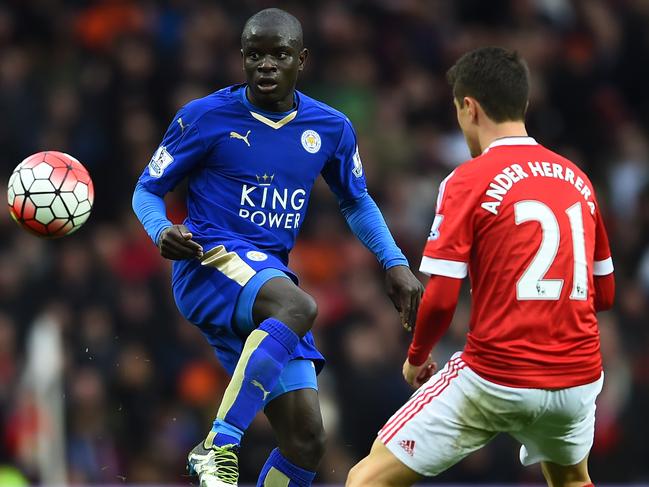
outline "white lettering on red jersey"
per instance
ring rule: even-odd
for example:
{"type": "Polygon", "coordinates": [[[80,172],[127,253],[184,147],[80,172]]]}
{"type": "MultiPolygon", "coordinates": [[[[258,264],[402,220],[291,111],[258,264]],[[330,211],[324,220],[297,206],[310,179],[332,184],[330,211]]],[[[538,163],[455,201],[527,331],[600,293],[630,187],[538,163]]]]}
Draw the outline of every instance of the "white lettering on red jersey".
{"type": "Polygon", "coordinates": [[[538,144],[531,137],[509,137],[494,141],[482,155],[458,167],[441,185],[433,227],[425,248],[420,271],[460,279],[470,274],[472,289],[472,304],[470,326],[463,358],[476,373],[493,382],[514,387],[557,389],[581,385],[598,380],[602,370],[598,327],[594,304],[593,275],[609,275],[613,270],[608,240],[592,185],[587,176],[572,162],[538,144]]]}

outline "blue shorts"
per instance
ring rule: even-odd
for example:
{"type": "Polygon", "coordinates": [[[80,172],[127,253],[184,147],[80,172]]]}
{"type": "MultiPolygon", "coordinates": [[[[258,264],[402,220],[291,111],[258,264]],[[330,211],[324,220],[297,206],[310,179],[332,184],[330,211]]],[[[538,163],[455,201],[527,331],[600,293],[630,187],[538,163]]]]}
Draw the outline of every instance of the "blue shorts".
{"type": "MultiPolygon", "coordinates": [[[[256,248],[247,242],[234,240],[220,243],[207,251],[202,259],[173,261],[172,284],[174,296],[178,309],[188,321],[198,326],[214,349],[217,357],[227,372],[232,374],[238,361],[246,338],[255,327],[252,317],[252,308],[259,289],[269,280],[276,277],[289,278],[297,284],[297,277],[279,259],[256,248]]],[[[316,348],[312,333],[308,332],[300,341],[281,377],[277,387],[268,397],[267,402],[285,392],[306,388],[317,389],[316,376],[324,365],[324,357],[316,348]]]]}

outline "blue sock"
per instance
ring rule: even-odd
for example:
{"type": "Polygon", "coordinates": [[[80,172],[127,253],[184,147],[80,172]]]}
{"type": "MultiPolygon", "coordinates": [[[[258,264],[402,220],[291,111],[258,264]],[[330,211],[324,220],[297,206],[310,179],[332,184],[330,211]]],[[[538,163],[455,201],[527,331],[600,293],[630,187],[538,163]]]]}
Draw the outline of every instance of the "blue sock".
{"type": "Polygon", "coordinates": [[[310,487],[317,473],[306,470],[292,463],[281,454],[277,447],[271,453],[268,459],[262,469],[257,483],[257,487],[280,485],[290,487],[310,487]]]}
{"type": "Polygon", "coordinates": [[[243,431],[219,419],[215,419],[210,433],[204,441],[204,447],[209,449],[212,445],[221,446],[233,444],[238,445],[239,444],[243,435],[243,431]]]}
{"type": "Polygon", "coordinates": [[[300,340],[299,336],[279,320],[269,318],[249,335],[244,345],[240,358],[221,402],[214,425],[206,443],[211,439],[213,444],[219,446],[233,443],[233,438],[238,444],[243,434],[259,410],[263,407],[266,398],[275,387],[284,368],[300,340]]]}

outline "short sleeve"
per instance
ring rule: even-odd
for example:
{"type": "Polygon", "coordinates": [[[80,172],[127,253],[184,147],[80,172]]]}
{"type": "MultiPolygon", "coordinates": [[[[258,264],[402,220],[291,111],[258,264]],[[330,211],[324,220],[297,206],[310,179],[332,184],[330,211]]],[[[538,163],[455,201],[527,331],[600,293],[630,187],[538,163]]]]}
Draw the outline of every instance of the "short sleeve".
{"type": "Polygon", "coordinates": [[[346,119],[343,124],[341,137],[335,152],[325,165],[321,173],[326,182],[337,197],[339,201],[355,200],[367,192],[366,183],[356,138],[356,135],[350,122],[346,119]]]}
{"type": "Polygon", "coordinates": [[[461,279],[467,276],[469,259],[474,235],[473,223],[475,211],[475,203],[471,184],[458,174],[456,170],[447,177],[440,185],[438,196],[436,213],[427,242],[424,249],[420,271],[428,275],[432,274],[461,279]]]}
{"type": "Polygon", "coordinates": [[[155,152],[139,179],[139,183],[143,185],[145,189],[157,195],[162,196],[173,189],[182,179],[205,158],[205,144],[201,139],[196,121],[191,122],[185,114],[182,108],[176,115],[168,128],[160,145],[155,152]]]}
{"type": "Polygon", "coordinates": [[[596,215],[595,244],[593,274],[596,276],[602,276],[611,274],[614,270],[609,243],[605,226],[600,212],[598,207],[596,215]]]}

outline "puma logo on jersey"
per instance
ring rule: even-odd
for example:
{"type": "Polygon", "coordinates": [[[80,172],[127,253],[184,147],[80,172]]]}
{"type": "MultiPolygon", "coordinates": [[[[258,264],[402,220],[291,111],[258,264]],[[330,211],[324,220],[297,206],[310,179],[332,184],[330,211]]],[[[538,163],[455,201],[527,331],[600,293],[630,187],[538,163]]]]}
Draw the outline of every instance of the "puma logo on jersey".
{"type": "Polygon", "coordinates": [[[184,125],[182,119],[183,118],[178,118],[177,121],[181,129],[181,132],[184,133],[184,131],[187,127],[187,125],[184,125]]]}
{"type": "Polygon", "coordinates": [[[251,131],[252,130],[248,130],[245,136],[243,136],[238,133],[234,131],[230,131],[230,138],[232,138],[239,139],[244,141],[249,148],[250,144],[248,140],[248,137],[251,131]]]}
{"type": "Polygon", "coordinates": [[[260,389],[263,393],[264,394],[263,399],[265,401],[267,397],[270,393],[268,390],[267,392],[261,383],[260,383],[256,380],[252,380],[251,383],[254,386],[260,389]]]}

